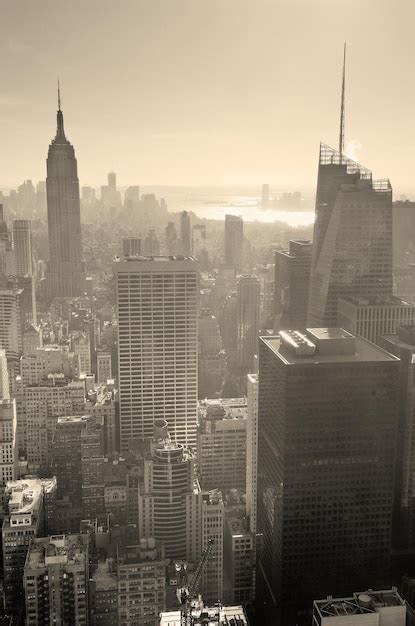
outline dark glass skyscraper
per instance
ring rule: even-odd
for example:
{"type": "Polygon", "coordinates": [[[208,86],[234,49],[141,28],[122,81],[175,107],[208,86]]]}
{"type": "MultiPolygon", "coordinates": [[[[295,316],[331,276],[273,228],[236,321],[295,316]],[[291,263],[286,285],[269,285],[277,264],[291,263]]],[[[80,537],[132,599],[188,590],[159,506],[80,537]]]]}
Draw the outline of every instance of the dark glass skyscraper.
{"type": "Polygon", "coordinates": [[[77,164],[73,147],[65,136],[63,114],[61,109],[59,96],[58,102],[57,123],[57,132],[49,147],[47,162],[47,177],[46,182],[49,243],[48,290],[49,298],[80,296],[84,291],[84,276],[82,262],[82,250],[79,187],[77,164]]]}
{"type": "Polygon", "coordinates": [[[350,295],[361,296],[386,296],[392,294],[392,190],[389,180],[373,181],[372,172],[329,147],[321,144],[320,149],[313,246],[308,314],[308,326],[336,326],[338,298],[350,295]]]}
{"type": "Polygon", "coordinates": [[[260,579],[257,588],[260,594],[268,588],[267,607],[276,606],[277,621],[266,621],[283,626],[292,626],[301,623],[298,611],[309,610],[313,598],[352,593],[353,589],[382,588],[387,584],[394,495],[394,470],[398,420],[397,408],[399,360],[376,346],[341,329],[314,328],[302,333],[295,331],[281,331],[279,337],[261,337],[259,356],[257,531],[262,537],[258,568],[260,579]]]}

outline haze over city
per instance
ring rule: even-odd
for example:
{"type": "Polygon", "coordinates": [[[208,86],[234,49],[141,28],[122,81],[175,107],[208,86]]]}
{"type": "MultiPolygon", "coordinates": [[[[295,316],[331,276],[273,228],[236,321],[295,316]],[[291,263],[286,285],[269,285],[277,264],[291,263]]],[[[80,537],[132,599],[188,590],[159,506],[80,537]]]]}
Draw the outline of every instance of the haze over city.
{"type": "Polygon", "coordinates": [[[1,1],[0,183],[0,624],[11,626],[374,626],[415,626],[415,216],[413,78],[415,3],[402,0],[120,0],[22,0],[13,4],[1,1]]]}
{"type": "Polygon", "coordinates": [[[44,152],[54,131],[51,121],[56,105],[56,78],[60,75],[63,103],[72,141],[76,144],[82,184],[99,186],[111,167],[118,173],[119,185],[258,186],[267,181],[279,188],[292,187],[314,192],[316,175],[315,161],[320,140],[332,145],[337,142],[340,72],[343,41],[348,41],[346,112],[346,142],[360,161],[369,164],[377,176],[389,175],[398,194],[414,191],[411,159],[415,145],[412,103],[414,99],[412,26],[415,18],[415,4],[410,0],[362,2],[358,0],[219,0],[129,1],[87,0],[34,2],[23,0],[16,3],[2,2],[0,129],[2,140],[2,188],[15,187],[21,178],[42,179],[44,171],[44,152]]]}

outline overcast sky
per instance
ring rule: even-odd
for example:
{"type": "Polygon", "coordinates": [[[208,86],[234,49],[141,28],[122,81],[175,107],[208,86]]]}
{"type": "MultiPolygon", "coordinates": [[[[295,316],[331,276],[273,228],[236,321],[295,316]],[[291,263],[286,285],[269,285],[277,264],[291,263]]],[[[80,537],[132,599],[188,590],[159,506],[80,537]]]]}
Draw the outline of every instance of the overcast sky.
{"type": "Polygon", "coordinates": [[[346,102],[346,142],[353,142],[358,159],[373,170],[376,177],[390,177],[397,194],[414,189],[415,107],[415,2],[411,0],[15,0],[0,0],[0,188],[14,186],[26,178],[45,179],[45,161],[48,145],[56,129],[56,76],[60,74],[66,133],[76,149],[81,184],[101,185],[112,167],[117,173],[119,185],[259,185],[265,181],[281,187],[315,187],[319,140],[337,145],[343,41],[348,43],[346,102]]]}

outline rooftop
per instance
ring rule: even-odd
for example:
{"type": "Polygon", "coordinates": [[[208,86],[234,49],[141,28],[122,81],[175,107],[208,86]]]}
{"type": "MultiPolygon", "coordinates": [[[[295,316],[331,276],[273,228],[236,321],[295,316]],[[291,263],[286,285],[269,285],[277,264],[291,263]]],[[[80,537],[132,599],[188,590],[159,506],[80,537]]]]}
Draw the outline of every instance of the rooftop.
{"type": "Polygon", "coordinates": [[[133,265],[136,265],[140,270],[145,269],[149,269],[157,265],[171,263],[179,265],[184,264],[197,264],[196,258],[192,256],[185,256],[181,255],[171,256],[164,255],[160,256],[151,256],[135,255],[121,258],[117,256],[114,261],[114,272],[121,272],[131,270],[133,265]]]}
{"type": "Polygon", "coordinates": [[[198,414],[200,419],[215,419],[220,420],[237,419],[242,420],[247,418],[247,398],[243,398],[225,398],[200,400],[198,403],[198,414]]]}
{"type": "Polygon", "coordinates": [[[405,626],[406,622],[406,604],[397,591],[395,587],[390,590],[376,591],[370,590],[363,592],[354,593],[352,597],[338,598],[327,597],[327,599],[315,601],[313,612],[316,624],[321,624],[324,618],[335,617],[344,617],[372,613],[379,613],[382,609],[382,613],[393,607],[394,615],[399,621],[393,621],[397,626],[405,626]],[[402,622],[398,616],[399,612],[395,609],[400,606],[402,622]]]}
{"type": "MultiPolygon", "coordinates": [[[[217,606],[213,607],[193,607],[191,614],[191,625],[206,624],[210,626],[246,626],[248,623],[246,615],[242,606],[217,606]]],[[[181,612],[179,611],[165,611],[160,614],[160,626],[181,626],[181,612]]]]}
{"type": "Polygon", "coordinates": [[[415,307],[414,303],[404,300],[400,297],[391,295],[392,296],[378,296],[370,297],[346,296],[339,298],[339,308],[341,302],[344,301],[354,305],[363,307],[366,306],[400,306],[415,307]]]}
{"type": "Polygon", "coordinates": [[[34,539],[30,547],[27,555],[25,569],[40,569],[57,564],[70,566],[73,565],[84,565],[86,561],[88,552],[88,534],[76,535],[54,535],[47,537],[34,539]]]}
{"type": "Polygon", "coordinates": [[[29,478],[7,482],[5,492],[9,513],[9,523],[11,527],[18,525],[30,525],[32,520],[32,515],[37,513],[41,505],[43,493],[48,493],[53,491],[56,487],[56,478],[49,479],[29,478]]]}
{"type": "Polygon", "coordinates": [[[386,362],[399,361],[399,359],[381,348],[364,339],[357,337],[340,328],[310,328],[304,332],[298,331],[281,331],[280,335],[274,336],[264,336],[260,338],[261,342],[269,347],[280,360],[286,365],[305,364],[344,363],[375,362],[386,362]]]}

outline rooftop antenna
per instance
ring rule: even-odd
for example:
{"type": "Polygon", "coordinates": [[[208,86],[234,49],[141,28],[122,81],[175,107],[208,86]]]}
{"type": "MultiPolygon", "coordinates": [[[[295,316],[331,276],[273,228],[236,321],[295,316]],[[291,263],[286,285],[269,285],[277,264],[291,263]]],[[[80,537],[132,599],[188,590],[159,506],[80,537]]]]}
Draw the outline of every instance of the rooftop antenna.
{"type": "Polygon", "coordinates": [[[61,103],[60,88],[59,75],[58,78],[58,108],[59,112],[61,109],[61,103]]]}
{"type": "Polygon", "coordinates": [[[342,81],[341,102],[340,121],[339,144],[340,164],[342,161],[344,150],[344,138],[345,116],[345,75],[346,53],[346,43],[344,43],[343,66],[342,81]]]}

